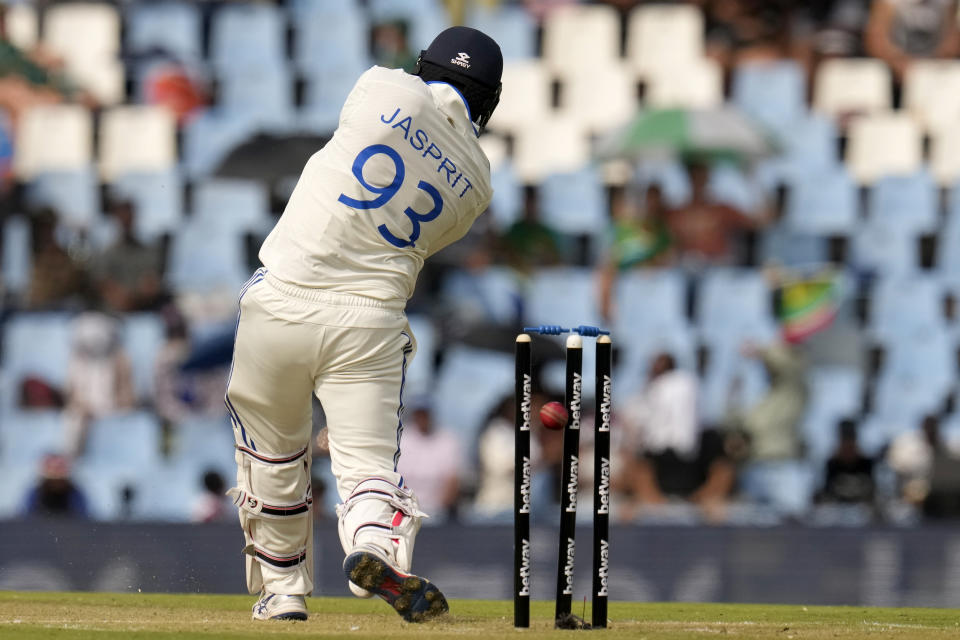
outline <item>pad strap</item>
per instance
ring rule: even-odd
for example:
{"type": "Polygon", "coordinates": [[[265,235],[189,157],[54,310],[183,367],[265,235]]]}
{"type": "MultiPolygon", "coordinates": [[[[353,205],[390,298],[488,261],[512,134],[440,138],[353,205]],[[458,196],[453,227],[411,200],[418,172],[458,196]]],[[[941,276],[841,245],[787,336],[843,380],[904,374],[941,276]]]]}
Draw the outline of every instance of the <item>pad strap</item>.
{"type": "Polygon", "coordinates": [[[308,512],[313,502],[310,488],[308,484],[308,492],[303,500],[294,504],[282,505],[275,505],[267,503],[250,493],[237,487],[232,488],[225,493],[230,496],[237,507],[246,511],[252,515],[268,518],[280,518],[294,516],[300,516],[308,512]]]}

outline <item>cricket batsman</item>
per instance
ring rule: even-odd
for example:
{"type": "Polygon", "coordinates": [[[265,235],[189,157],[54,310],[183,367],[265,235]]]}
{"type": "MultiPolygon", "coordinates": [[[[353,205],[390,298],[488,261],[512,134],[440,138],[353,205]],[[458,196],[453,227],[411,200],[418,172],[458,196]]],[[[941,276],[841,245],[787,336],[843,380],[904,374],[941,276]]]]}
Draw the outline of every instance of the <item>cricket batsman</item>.
{"type": "Polygon", "coordinates": [[[420,56],[413,74],[374,66],[362,74],[346,100],[333,139],[308,160],[284,212],[260,250],[261,267],[242,288],[232,368],[225,399],[236,434],[237,487],[231,489],[245,537],[246,580],[249,591],[260,596],[253,608],[253,619],[307,619],[305,596],[312,592],[311,393],[317,394],[327,417],[331,464],[341,502],[337,507],[339,537],[346,556],[343,565],[351,592],[361,597],[380,596],[408,621],[424,621],[449,610],[444,596],[432,582],[411,573],[414,544],[423,516],[416,497],[396,470],[401,451],[404,374],[417,349],[404,312],[425,259],[463,236],[492,200],[489,163],[477,140],[499,101],[503,61],[499,46],[487,35],[468,27],[453,27],[440,33],[420,56]]]}

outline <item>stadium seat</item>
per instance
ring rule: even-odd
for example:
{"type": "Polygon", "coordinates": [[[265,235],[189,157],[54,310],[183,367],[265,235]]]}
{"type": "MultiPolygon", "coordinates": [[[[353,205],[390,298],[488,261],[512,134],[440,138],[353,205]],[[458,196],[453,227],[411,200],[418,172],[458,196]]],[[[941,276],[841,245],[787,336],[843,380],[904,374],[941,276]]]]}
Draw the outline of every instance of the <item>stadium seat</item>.
{"type": "Polygon", "coordinates": [[[169,459],[173,465],[183,467],[201,473],[207,469],[214,469],[229,479],[235,475],[235,436],[230,421],[226,418],[190,417],[177,423],[173,431],[169,459]]]}
{"type": "Polygon", "coordinates": [[[936,263],[939,271],[949,282],[957,282],[960,277],[960,183],[956,183],[949,192],[946,218],[939,235],[937,246],[937,258],[936,263]]]}
{"type": "Polygon", "coordinates": [[[703,335],[711,340],[722,340],[727,337],[738,338],[755,335],[755,340],[762,340],[761,336],[770,335],[774,325],[771,292],[762,274],[758,271],[749,269],[717,268],[707,272],[701,280],[697,303],[697,323],[703,335]]]}
{"type": "Polygon", "coordinates": [[[803,422],[802,429],[807,450],[807,458],[820,465],[831,455],[836,446],[839,422],[844,419],[854,419],[860,415],[863,403],[864,385],[864,375],[856,369],[839,367],[813,368],[808,375],[809,400],[803,422]]]}
{"type": "Polygon", "coordinates": [[[856,268],[882,275],[908,275],[917,271],[919,267],[918,241],[916,236],[902,231],[895,225],[886,220],[869,220],[858,228],[853,237],[851,261],[856,268]]]}
{"type": "Polygon", "coordinates": [[[249,269],[246,262],[245,249],[242,237],[235,233],[226,233],[222,226],[203,219],[188,218],[186,222],[178,228],[171,244],[166,276],[166,282],[178,292],[208,293],[220,290],[235,292],[249,276],[249,269]]]}
{"type": "Polygon", "coordinates": [[[21,465],[15,465],[9,466],[0,464],[0,475],[4,480],[4,491],[0,493],[0,520],[12,519],[21,515],[28,494],[33,488],[37,480],[37,469],[21,465]]]}
{"type": "Polygon", "coordinates": [[[500,230],[504,230],[519,219],[523,207],[522,202],[523,196],[521,186],[514,171],[512,162],[506,162],[491,172],[491,183],[494,190],[493,198],[490,205],[490,213],[494,218],[494,225],[500,230]]]}
{"type": "Polygon", "coordinates": [[[334,67],[313,68],[306,78],[305,100],[299,115],[299,125],[304,129],[322,134],[331,134],[337,127],[341,108],[357,80],[365,69],[363,61],[357,60],[352,63],[334,67]]]}
{"type": "Polygon", "coordinates": [[[837,146],[838,134],[835,123],[829,118],[815,113],[808,113],[776,132],[777,138],[783,149],[781,154],[776,157],[764,160],[758,163],[758,178],[772,188],[798,178],[802,179],[808,173],[830,173],[838,170],[837,146]]]}
{"type": "Polygon", "coordinates": [[[122,173],[135,172],[163,172],[173,170],[177,161],[176,138],[176,123],[174,115],[163,106],[117,106],[102,114],[99,137],[100,155],[100,172],[104,179],[110,181],[122,173]]]}
{"type": "Polygon", "coordinates": [[[588,74],[575,75],[564,82],[561,92],[561,112],[580,123],[583,128],[595,133],[602,134],[618,128],[629,122],[636,114],[639,103],[637,97],[637,84],[631,72],[625,65],[617,63],[595,69],[588,74]]]}
{"type": "Polygon", "coordinates": [[[11,409],[3,411],[0,417],[0,466],[28,468],[34,475],[38,473],[41,459],[47,454],[65,452],[66,440],[64,432],[64,420],[62,412],[54,409],[44,410],[16,410],[11,409]]]}
{"type": "Polygon", "coordinates": [[[7,382],[1,408],[5,410],[14,406],[23,380],[26,376],[36,376],[58,389],[63,389],[66,383],[66,364],[70,358],[72,329],[70,315],[61,313],[22,313],[13,315],[3,326],[3,372],[7,382]]]}
{"type": "Polygon", "coordinates": [[[836,58],[824,61],[818,68],[814,80],[813,105],[816,110],[829,116],[842,117],[856,113],[865,113],[889,110],[892,105],[892,81],[890,69],[881,60],[865,58],[836,58]]]}
{"type": "Polygon", "coordinates": [[[191,206],[192,215],[197,221],[206,223],[211,228],[215,228],[225,232],[240,233],[266,230],[271,222],[269,215],[269,197],[266,186],[260,181],[220,178],[200,182],[194,188],[191,206]]]}
{"type": "Polygon", "coordinates": [[[26,192],[26,202],[33,207],[50,207],[58,214],[58,220],[70,226],[88,229],[94,227],[101,212],[101,204],[98,180],[92,171],[86,168],[78,171],[62,171],[38,173],[28,185],[26,192]]]}
{"type": "Polygon", "coordinates": [[[490,266],[480,270],[457,269],[445,274],[442,286],[442,295],[454,309],[454,313],[479,321],[500,325],[519,325],[522,308],[522,299],[520,287],[516,274],[507,266],[490,266]]]}
{"type": "Polygon", "coordinates": [[[904,233],[910,234],[933,233],[938,225],[939,191],[931,176],[925,170],[918,173],[881,178],[873,185],[868,194],[867,209],[869,220],[885,220],[904,233]]]}
{"type": "Polygon", "coordinates": [[[164,52],[183,62],[188,63],[200,61],[202,57],[202,17],[197,4],[174,0],[166,0],[158,3],[133,3],[126,10],[126,48],[131,53],[143,55],[158,52],[164,52]]]}
{"type": "Polygon", "coordinates": [[[32,50],[39,42],[39,24],[38,13],[35,7],[27,3],[17,3],[7,6],[4,18],[6,35],[10,42],[22,50],[32,50]]]}
{"type": "Polygon", "coordinates": [[[632,9],[628,18],[626,52],[627,61],[642,77],[666,69],[700,60],[704,54],[704,21],[702,12],[695,6],[657,4],[648,4],[632,9]]]}
{"type": "Polygon", "coordinates": [[[638,184],[644,188],[654,184],[659,186],[668,205],[672,207],[680,207],[687,203],[690,199],[691,188],[687,171],[679,161],[650,161],[642,163],[636,168],[635,175],[638,184]]]}
{"type": "Polygon", "coordinates": [[[477,433],[483,426],[483,421],[501,399],[513,392],[515,361],[512,353],[483,350],[455,345],[447,349],[437,375],[437,382],[434,388],[434,411],[437,423],[453,430],[457,435],[463,447],[469,450],[475,445],[477,433]]]}
{"type": "Polygon", "coordinates": [[[763,184],[752,175],[747,173],[740,167],[729,164],[719,164],[712,169],[708,186],[708,191],[712,199],[716,201],[738,209],[748,215],[754,215],[764,210],[768,203],[769,196],[763,184]]]}
{"type": "Polygon", "coordinates": [[[154,414],[142,411],[126,413],[121,413],[95,420],[91,423],[83,456],[83,460],[86,465],[97,468],[106,475],[129,473],[136,475],[147,473],[160,462],[160,427],[154,414]]]}
{"type": "Polygon", "coordinates": [[[552,173],[544,177],[540,186],[540,206],[542,222],[562,233],[598,235],[606,229],[608,222],[606,195],[598,170],[593,167],[586,167],[572,172],[552,173]]]}
{"type": "Polygon", "coordinates": [[[948,187],[960,180],[960,154],[955,153],[960,146],[960,120],[956,123],[946,126],[931,135],[929,170],[935,178],[940,186],[948,187]]]}
{"type": "Polygon", "coordinates": [[[2,249],[0,249],[0,259],[2,259],[2,280],[4,289],[16,295],[22,294],[26,291],[30,281],[32,267],[31,246],[31,233],[30,224],[26,216],[18,215],[8,217],[3,225],[2,236],[2,249]]]}
{"type": "Polygon", "coordinates": [[[405,398],[412,398],[429,395],[432,391],[435,380],[434,364],[436,352],[438,348],[436,330],[433,323],[428,316],[409,314],[408,319],[412,333],[417,343],[417,352],[413,360],[408,363],[405,378],[404,394],[405,398]]]}
{"type": "MultiPolygon", "coordinates": [[[[130,515],[132,519],[167,522],[187,522],[191,520],[192,511],[197,500],[201,497],[203,489],[202,479],[206,469],[190,464],[173,464],[167,463],[156,467],[148,474],[139,475],[132,480],[133,497],[130,515]]],[[[227,486],[231,486],[230,474],[225,478],[227,486]]]]}
{"type": "Polygon", "coordinates": [[[285,39],[286,19],[282,11],[275,5],[263,3],[227,3],[219,6],[212,16],[210,31],[210,59],[220,74],[225,75],[244,70],[251,65],[279,65],[285,60],[285,39]]]}
{"type": "Polygon", "coordinates": [[[926,330],[898,337],[885,343],[885,360],[876,385],[875,411],[882,415],[899,415],[912,411],[917,415],[938,414],[942,411],[948,394],[955,379],[955,355],[949,334],[943,330],[926,330]]]}
{"type": "Polygon", "coordinates": [[[194,179],[205,177],[213,173],[233,148],[241,143],[254,133],[256,127],[248,118],[223,112],[215,109],[208,109],[191,120],[184,128],[183,145],[183,166],[187,177],[194,179]]]}
{"type": "Polygon", "coordinates": [[[935,133],[953,125],[960,117],[960,62],[953,60],[916,60],[908,67],[904,77],[903,88],[903,105],[927,132],[935,133]]]}
{"type": "Polygon", "coordinates": [[[858,188],[845,170],[841,167],[830,170],[802,173],[791,181],[786,204],[786,221],[790,229],[797,232],[819,235],[846,235],[851,233],[857,225],[859,202],[858,188]]]}
{"type": "Polygon", "coordinates": [[[141,401],[150,401],[154,393],[154,379],[157,357],[165,341],[165,324],[163,318],[158,314],[144,312],[127,314],[123,318],[123,347],[132,364],[133,383],[135,392],[141,401]]]}
{"type": "Polygon", "coordinates": [[[686,280],[681,272],[664,269],[636,269],[623,273],[617,280],[614,298],[616,302],[614,332],[618,336],[628,336],[639,335],[687,325],[686,312],[686,280]]]}
{"type": "Polygon", "coordinates": [[[716,61],[706,58],[701,60],[679,63],[673,67],[658,69],[647,76],[644,95],[644,100],[648,106],[656,108],[675,108],[708,109],[721,106],[724,100],[723,91],[723,71],[716,61]]]}
{"type": "Polygon", "coordinates": [[[765,230],[760,239],[760,256],[761,264],[773,264],[785,267],[808,268],[812,265],[819,265],[829,262],[829,249],[827,239],[820,235],[794,231],[788,223],[774,226],[765,230]]]}
{"type": "Polygon", "coordinates": [[[140,241],[149,243],[157,239],[159,235],[173,232],[183,218],[183,180],[177,171],[168,172],[141,172],[118,175],[111,184],[112,197],[131,200],[135,208],[134,233],[140,241]]]}
{"type": "Polygon", "coordinates": [[[29,179],[42,171],[78,171],[85,170],[91,165],[93,141],[92,137],[93,125],[91,113],[81,105],[39,105],[27,110],[20,121],[14,159],[14,168],[19,177],[29,179]]]}
{"type": "Polygon", "coordinates": [[[727,418],[732,406],[747,408],[758,402],[768,387],[768,382],[762,364],[756,360],[746,358],[739,352],[743,340],[764,341],[770,337],[768,333],[764,334],[749,332],[736,335],[727,335],[708,337],[704,344],[708,348],[709,359],[701,383],[699,398],[702,419],[704,425],[717,425],[727,418]]]}
{"type": "Polygon", "coordinates": [[[118,58],[120,51],[120,19],[118,9],[109,3],[57,3],[44,11],[43,28],[43,44],[62,58],[68,75],[81,86],[91,92],[101,104],[115,104],[123,100],[125,89],[124,69],[118,58]]]}
{"type": "Polygon", "coordinates": [[[545,65],[537,60],[505,61],[502,77],[502,87],[501,100],[490,120],[489,126],[491,130],[508,132],[516,134],[522,131],[525,127],[538,122],[547,117],[552,111],[551,82],[550,73],[545,65]]]}
{"type": "Polygon", "coordinates": [[[620,20],[615,8],[604,5],[565,4],[560,6],[548,13],[543,22],[542,59],[551,70],[562,79],[584,73],[592,73],[597,69],[617,62],[620,58],[620,20]]]}
{"type": "Polygon", "coordinates": [[[583,325],[602,326],[603,322],[599,314],[595,276],[592,270],[584,268],[564,267],[538,269],[532,276],[526,301],[527,305],[525,322],[531,325],[549,324],[569,327],[583,325]]]}
{"type": "Polygon", "coordinates": [[[893,112],[858,116],[852,119],[849,126],[849,139],[846,157],[846,163],[852,175],[862,184],[869,184],[884,176],[910,174],[919,170],[923,162],[922,151],[922,136],[916,123],[909,115],[893,112]]]}
{"type": "Polygon", "coordinates": [[[359,4],[351,3],[311,3],[306,6],[294,7],[292,16],[295,33],[294,48],[294,59],[298,70],[308,77],[315,72],[342,66],[366,68],[371,64],[369,51],[370,19],[359,4]]]}
{"type": "Polygon", "coordinates": [[[521,6],[487,5],[471,3],[464,25],[477,29],[491,36],[499,45],[505,61],[530,59],[536,56],[537,24],[529,12],[521,6]]]}
{"type": "Polygon", "coordinates": [[[898,337],[907,336],[926,331],[939,331],[945,329],[945,320],[942,313],[942,304],[945,290],[941,282],[935,277],[918,275],[913,277],[895,276],[881,279],[875,284],[870,297],[870,307],[869,311],[871,328],[883,341],[889,341],[898,337]]]}
{"type": "Polygon", "coordinates": [[[537,183],[551,173],[573,172],[584,166],[590,158],[589,142],[586,134],[574,121],[560,116],[553,116],[529,124],[516,134],[514,149],[515,170],[519,179],[527,183],[537,183]]]}
{"type": "Polygon", "coordinates": [[[223,78],[220,86],[219,103],[222,110],[247,118],[259,128],[271,130],[281,130],[289,128],[294,114],[294,97],[293,76],[287,63],[266,63],[249,65],[242,69],[238,69],[223,78]]]}
{"type": "Polygon", "coordinates": [[[734,70],[731,90],[733,103],[749,115],[775,131],[785,130],[793,123],[803,118],[806,113],[806,74],[799,64],[793,61],[784,60],[772,62],[757,62],[740,64],[734,70]]]}

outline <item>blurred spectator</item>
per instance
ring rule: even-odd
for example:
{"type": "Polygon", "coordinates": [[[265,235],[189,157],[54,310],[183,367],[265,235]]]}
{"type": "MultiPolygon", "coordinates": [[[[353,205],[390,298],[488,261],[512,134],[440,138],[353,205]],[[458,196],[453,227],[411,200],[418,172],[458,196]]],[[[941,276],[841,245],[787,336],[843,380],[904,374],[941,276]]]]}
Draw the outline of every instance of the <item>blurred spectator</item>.
{"type": "Polygon", "coordinates": [[[743,62],[762,60],[773,60],[785,57],[789,54],[791,41],[791,12],[793,3],[788,0],[708,0],[707,4],[707,39],[708,53],[724,65],[734,66],[743,62]]]}
{"type": "Polygon", "coordinates": [[[434,421],[431,408],[422,401],[415,405],[401,441],[402,453],[397,468],[404,478],[405,483],[412,488],[418,498],[422,510],[438,520],[446,518],[455,519],[460,488],[460,475],[463,469],[463,454],[457,437],[448,429],[437,426],[434,421]]]}
{"type": "Polygon", "coordinates": [[[795,26],[807,31],[806,47],[801,56],[809,65],[815,58],[846,57],[855,57],[862,54],[862,34],[870,13],[870,0],[816,0],[812,2],[799,3],[795,26]]]}
{"type": "Polygon", "coordinates": [[[394,69],[403,69],[408,72],[412,72],[417,60],[417,54],[410,49],[408,37],[409,26],[405,20],[393,20],[373,25],[371,35],[373,59],[376,65],[394,69]]]}
{"type": "Polygon", "coordinates": [[[764,212],[756,217],[752,217],[728,205],[712,202],[708,193],[710,165],[697,161],[690,161],[687,166],[691,189],[691,200],[681,207],[668,211],[666,220],[668,229],[684,265],[696,268],[711,264],[725,265],[734,263],[736,259],[734,237],[739,232],[757,229],[765,224],[768,214],[764,212]]]}
{"type": "Polygon", "coordinates": [[[947,59],[956,57],[960,50],[960,30],[957,23],[957,3],[953,0],[874,0],[865,33],[865,47],[868,54],[883,60],[891,67],[897,80],[902,80],[911,62],[920,59],[947,59]]]}
{"type": "Polygon", "coordinates": [[[136,209],[131,201],[118,201],[113,204],[111,212],[119,227],[120,235],[116,242],[105,250],[95,261],[95,280],[100,297],[109,311],[124,312],[156,310],[162,301],[164,294],[162,282],[162,250],[157,244],[147,245],[137,239],[134,232],[136,209]]]}
{"type": "Polygon", "coordinates": [[[897,474],[899,496],[906,502],[916,505],[922,504],[930,492],[930,484],[935,458],[943,449],[938,416],[928,415],[923,420],[920,428],[907,431],[894,438],[886,454],[887,465],[897,474]]]}
{"type": "Polygon", "coordinates": [[[515,222],[504,232],[501,242],[506,263],[522,273],[527,273],[539,267],[551,266],[561,263],[564,254],[563,239],[561,234],[540,220],[540,206],[537,187],[528,184],[524,191],[524,200],[521,218],[515,222]]]}
{"type": "Polygon", "coordinates": [[[26,296],[26,307],[31,310],[50,310],[70,307],[83,306],[88,296],[88,275],[82,261],[73,257],[59,243],[57,237],[57,215],[52,209],[44,209],[31,216],[32,259],[31,276],[26,296]]]}
{"type": "Polygon", "coordinates": [[[729,419],[725,449],[736,457],[746,462],[739,471],[741,489],[746,496],[755,501],[768,504],[783,514],[798,515],[808,507],[804,473],[799,462],[802,452],[800,426],[808,399],[805,361],[797,346],[787,343],[776,343],[763,347],[747,344],[741,349],[745,356],[761,360],[767,373],[769,388],[757,403],[744,411],[734,410],[729,419]]]}
{"type": "Polygon", "coordinates": [[[154,389],[153,398],[154,408],[167,428],[193,416],[214,418],[223,416],[225,412],[223,399],[228,375],[228,362],[219,364],[212,361],[211,366],[186,367],[194,359],[186,320],[174,307],[164,309],[165,329],[165,341],[157,356],[154,369],[154,389]]]}
{"type": "Polygon", "coordinates": [[[607,249],[600,270],[600,303],[602,316],[609,321],[615,311],[613,295],[618,273],[638,266],[661,265],[669,261],[671,241],[666,224],[666,208],[660,186],[653,183],[646,188],[643,207],[639,208],[634,205],[625,189],[612,189],[610,201],[611,224],[607,231],[607,249]]]}
{"type": "Polygon", "coordinates": [[[66,429],[67,451],[72,455],[80,455],[84,450],[87,432],[92,421],[122,411],[132,409],[135,403],[131,364],[122,346],[119,322],[110,316],[94,312],[82,313],[74,322],[73,349],[67,371],[66,429]]]}
{"type": "MultiPolygon", "coordinates": [[[[627,401],[622,416],[625,430],[628,434],[628,449],[634,454],[624,461],[624,470],[615,481],[615,485],[634,497],[637,506],[666,503],[670,498],[681,498],[700,503],[708,510],[708,517],[718,516],[717,509],[727,498],[733,485],[733,469],[722,453],[721,441],[716,431],[701,431],[698,413],[698,382],[693,373],[678,369],[674,357],[667,353],[661,353],[654,358],[645,387],[627,401]]],[[[625,510],[623,514],[628,519],[634,511],[632,507],[625,510]]]]}
{"type": "Polygon", "coordinates": [[[206,523],[228,521],[232,521],[238,516],[232,502],[225,494],[226,487],[224,479],[218,471],[208,470],[203,474],[202,481],[204,489],[203,493],[193,506],[191,510],[191,522],[206,523]]]}
{"type": "Polygon", "coordinates": [[[23,515],[32,516],[46,516],[71,517],[84,519],[88,517],[87,499],[71,479],[71,466],[68,457],[56,454],[48,454],[42,458],[39,482],[29,491],[24,502],[23,515]]]}
{"type": "Polygon", "coordinates": [[[843,420],[839,426],[839,442],[835,451],[826,463],[824,487],[819,497],[819,502],[851,504],[871,504],[874,500],[876,486],[874,476],[874,460],[860,452],[857,440],[857,426],[853,420],[843,420]]]}

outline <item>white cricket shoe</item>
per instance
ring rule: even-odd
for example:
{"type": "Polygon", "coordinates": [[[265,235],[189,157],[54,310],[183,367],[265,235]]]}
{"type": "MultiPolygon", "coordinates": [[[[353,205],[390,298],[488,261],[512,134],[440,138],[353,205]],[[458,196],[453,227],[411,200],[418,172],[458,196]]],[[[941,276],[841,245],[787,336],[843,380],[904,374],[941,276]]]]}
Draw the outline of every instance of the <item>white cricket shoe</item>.
{"type": "Polygon", "coordinates": [[[348,580],[348,585],[349,589],[354,596],[365,599],[373,597],[373,593],[353,583],[352,581],[348,580]]]}
{"type": "Polygon", "coordinates": [[[258,601],[254,605],[252,609],[252,620],[307,620],[308,616],[304,595],[292,595],[274,594],[263,590],[258,601]]]}

